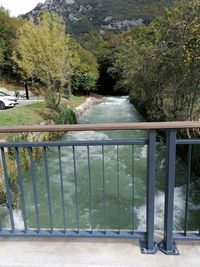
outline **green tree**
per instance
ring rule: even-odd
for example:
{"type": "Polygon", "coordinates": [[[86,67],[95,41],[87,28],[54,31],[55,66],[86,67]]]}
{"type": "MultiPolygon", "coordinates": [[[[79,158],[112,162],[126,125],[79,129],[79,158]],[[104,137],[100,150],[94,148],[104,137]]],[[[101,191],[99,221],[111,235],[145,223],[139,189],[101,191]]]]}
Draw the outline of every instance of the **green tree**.
{"type": "Polygon", "coordinates": [[[69,46],[70,36],[65,34],[65,26],[60,17],[53,13],[44,12],[35,25],[32,19],[25,23],[18,31],[18,38],[15,49],[13,53],[13,60],[18,65],[19,69],[23,74],[24,80],[30,79],[39,80],[45,88],[46,99],[52,108],[56,108],[60,102],[60,97],[64,87],[69,80],[72,74],[72,65],[73,67],[72,54],[69,46]]]}
{"type": "Polygon", "coordinates": [[[8,75],[13,74],[12,71],[12,65],[13,63],[11,58],[12,56],[12,51],[15,45],[15,41],[17,32],[17,29],[23,24],[23,20],[21,19],[11,18],[8,11],[1,7],[0,10],[0,70],[3,75],[8,75]]]}
{"type": "Polygon", "coordinates": [[[87,50],[91,52],[95,55],[97,56],[99,51],[100,51],[101,45],[104,39],[102,34],[101,34],[97,31],[91,31],[83,36],[80,40],[81,45],[87,50]]]}
{"type": "Polygon", "coordinates": [[[191,120],[199,117],[200,90],[200,59],[199,55],[200,47],[200,24],[199,18],[200,0],[187,1],[183,0],[177,2],[173,8],[166,9],[163,17],[157,19],[148,26],[143,26],[133,30],[130,30],[120,35],[113,49],[113,60],[109,71],[120,79],[115,88],[124,91],[129,90],[131,99],[140,111],[144,113],[149,120],[191,120]]]}
{"type": "Polygon", "coordinates": [[[75,54],[74,57],[78,60],[74,61],[73,70],[73,74],[71,78],[71,82],[72,90],[75,94],[80,93],[88,92],[95,89],[96,87],[96,83],[99,77],[98,66],[96,57],[89,51],[88,51],[81,46],[78,42],[73,39],[71,39],[71,52],[75,54]]]}

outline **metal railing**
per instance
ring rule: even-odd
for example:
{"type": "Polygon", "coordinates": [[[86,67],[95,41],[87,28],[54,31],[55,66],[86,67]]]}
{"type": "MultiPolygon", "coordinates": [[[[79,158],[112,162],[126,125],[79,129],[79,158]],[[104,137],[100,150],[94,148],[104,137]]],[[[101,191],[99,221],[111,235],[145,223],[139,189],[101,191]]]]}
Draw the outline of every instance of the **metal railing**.
{"type": "MultiPolygon", "coordinates": [[[[165,204],[164,227],[164,241],[160,242],[159,247],[161,251],[168,255],[175,255],[179,254],[178,250],[175,243],[175,240],[195,240],[200,241],[200,229],[196,232],[188,231],[189,199],[189,188],[191,177],[191,171],[192,149],[192,145],[200,145],[200,139],[177,139],[177,133],[176,129],[167,130],[167,140],[166,144],[167,152],[167,169],[165,185],[165,204]],[[173,226],[174,201],[174,192],[176,173],[176,155],[177,145],[188,145],[187,166],[186,170],[187,174],[185,204],[184,227],[183,232],[178,232],[174,231],[173,226]]],[[[200,122],[198,127],[200,129],[200,122]]]]}
{"type": "Polygon", "coordinates": [[[77,125],[73,125],[14,127],[0,127],[0,133],[43,132],[93,131],[128,130],[146,130],[148,134],[147,138],[135,140],[110,140],[76,141],[36,142],[22,142],[12,143],[4,142],[0,143],[1,159],[3,170],[10,227],[1,227],[0,236],[7,237],[11,236],[62,237],[85,237],[126,238],[137,239],[141,241],[141,253],[154,254],[158,248],[167,254],[179,254],[175,244],[176,239],[200,240],[200,233],[191,234],[187,231],[188,209],[188,191],[191,173],[191,148],[193,144],[200,144],[200,139],[177,139],[176,134],[176,129],[200,128],[200,122],[170,122],[168,123],[141,123],[119,124],[77,125]],[[157,245],[154,241],[154,220],[155,210],[154,206],[155,198],[155,166],[156,144],[156,130],[161,129],[166,130],[167,134],[166,146],[167,150],[167,157],[165,195],[164,236],[163,241],[157,245]],[[185,208],[185,227],[183,233],[174,233],[173,227],[174,197],[176,154],[176,145],[189,145],[188,160],[188,175],[185,208]],[[134,199],[135,181],[134,158],[134,150],[135,146],[143,146],[147,146],[147,154],[146,161],[147,169],[146,173],[147,177],[146,182],[146,231],[140,231],[135,228],[135,221],[134,212],[135,206],[134,199]],[[132,172],[130,180],[131,190],[129,198],[129,203],[130,219],[129,228],[121,226],[124,219],[121,215],[121,200],[120,191],[124,189],[120,186],[119,163],[119,148],[125,146],[132,150],[130,160],[132,172]],[[117,217],[115,225],[110,225],[107,221],[106,188],[105,163],[105,149],[112,149],[115,147],[116,159],[116,193],[115,204],[117,217]],[[88,173],[87,178],[88,187],[85,193],[88,197],[88,207],[89,227],[82,227],[80,216],[80,202],[79,198],[82,188],[78,185],[79,181],[77,173],[77,152],[80,147],[86,149],[85,165],[88,173]],[[52,208],[53,202],[48,162],[48,150],[52,148],[57,156],[57,163],[59,171],[58,175],[61,199],[62,225],[54,226],[53,218],[55,215],[52,208]],[[99,161],[101,166],[101,196],[100,201],[102,209],[102,217],[101,222],[94,223],[94,213],[93,200],[94,202],[93,181],[94,177],[91,174],[92,160],[93,155],[91,151],[93,147],[98,147],[100,155],[99,161]],[[68,211],[66,205],[67,194],[65,190],[65,180],[63,172],[63,164],[67,165],[62,155],[62,149],[70,149],[72,160],[71,162],[73,178],[74,208],[74,226],[68,225],[68,211]],[[37,177],[34,156],[33,152],[35,148],[40,149],[41,156],[40,163],[44,164],[45,174],[45,184],[47,195],[48,224],[41,223],[40,205],[40,201],[38,197],[38,182],[41,177],[37,177]],[[25,175],[21,165],[22,159],[20,155],[21,150],[25,151],[31,176],[32,184],[35,222],[34,227],[29,225],[29,220],[27,216],[26,195],[24,184],[25,175]],[[15,205],[13,194],[14,189],[9,174],[8,156],[9,150],[15,163],[19,201],[22,214],[23,225],[22,229],[17,229],[14,214],[15,205]]]}

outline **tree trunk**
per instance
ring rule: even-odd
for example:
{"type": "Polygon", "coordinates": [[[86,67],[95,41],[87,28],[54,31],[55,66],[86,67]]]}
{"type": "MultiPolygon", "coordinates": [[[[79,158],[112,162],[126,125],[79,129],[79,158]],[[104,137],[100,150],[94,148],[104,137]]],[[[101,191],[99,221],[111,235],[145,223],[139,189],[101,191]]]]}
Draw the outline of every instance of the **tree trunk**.
{"type": "Polygon", "coordinates": [[[28,80],[26,78],[24,85],[25,83],[25,87],[26,99],[29,99],[29,95],[28,86],[28,80]]]}

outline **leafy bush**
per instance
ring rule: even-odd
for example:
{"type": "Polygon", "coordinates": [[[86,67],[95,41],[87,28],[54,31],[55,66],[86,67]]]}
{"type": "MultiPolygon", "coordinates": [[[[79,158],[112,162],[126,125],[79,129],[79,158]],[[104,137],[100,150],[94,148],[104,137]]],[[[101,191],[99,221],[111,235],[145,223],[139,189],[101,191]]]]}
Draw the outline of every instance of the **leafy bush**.
{"type": "Polygon", "coordinates": [[[55,124],[77,124],[77,120],[75,112],[71,109],[65,106],[60,106],[56,112],[55,112],[53,116],[53,120],[55,124]]]}

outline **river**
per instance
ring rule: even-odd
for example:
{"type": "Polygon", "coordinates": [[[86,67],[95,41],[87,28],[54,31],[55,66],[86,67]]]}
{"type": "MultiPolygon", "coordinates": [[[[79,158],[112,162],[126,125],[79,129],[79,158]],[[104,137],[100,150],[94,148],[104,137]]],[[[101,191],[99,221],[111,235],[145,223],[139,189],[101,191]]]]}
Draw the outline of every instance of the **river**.
{"type": "MultiPolygon", "coordinates": [[[[88,181],[88,168],[87,147],[80,147],[75,150],[76,155],[78,196],[80,228],[85,229],[104,229],[106,223],[106,228],[119,229],[130,229],[145,230],[146,224],[146,160],[147,146],[134,146],[134,177],[132,166],[132,147],[128,146],[120,146],[118,152],[119,164],[116,163],[117,146],[105,147],[104,151],[105,183],[105,193],[103,189],[102,147],[90,147],[90,156],[91,194],[92,200],[90,203],[88,181]],[[119,177],[116,177],[116,170],[119,170],[119,177]],[[92,209],[92,226],[91,223],[91,207],[92,209]],[[102,201],[104,192],[105,202],[102,201]],[[134,201],[134,211],[132,207],[134,201]]],[[[136,122],[145,121],[139,113],[128,101],[128,97],[105,97],[102,102],[86,112],[80,119],[79,123],[119,123],[136,122]]],[[[74,170],[72,148],[61,148],[62,167],[64,183],[65,207],[66,219],[68,228],[72,229],[76,228],[76,221],[77,217],[76,208],[76,194],[74,184],[74,170]]],[[[58,149],[49,149],[47,153],[48,159],[52,215],[52,223],[55,228],[63,228],[62,204],[62,196],[60,186],[60,175],[58,153],[58,149]]],[[[164,201],[165,151],[165,146],[161,143],[157,143],[156,148],[156,185],[155,208],[155,229],[163,229],[164,201]]],[[[85,132],[71,132],[64,135],[63,140],[85,140],[138,139],[145,138],[148,134],[144,131],[134,131],[85,132]]],[[[174,217],[174,229],[178,230],[183,229],[185,201],[185,187],[186,173],[184,163],[179,159],[177,159],[177,175],[175,192],[174,217]]],[[[39,207],[40,222],[42,228],[49,228],[48,195],[45,174],[44,162],[42,158],[35,166],[39,207]]],[[[33,189],[30,170],[28,171],[24,175],[24,186],[26,209],[28,226],[35,229],[36,223],[33,189]]],[[[193,203],[190,199],[190,214],[193,215],[189,223],[191,229],[196,229],[198,222],[194,213],[200,210],[198,203],[193,203]]],[[[20,207],[14,211],[15,222],[18,229],[23,229],[23,222],[20,207]]],[[[3,218],[3,226],[9,225],[8,216],[4,209],[3,218]]]]}

